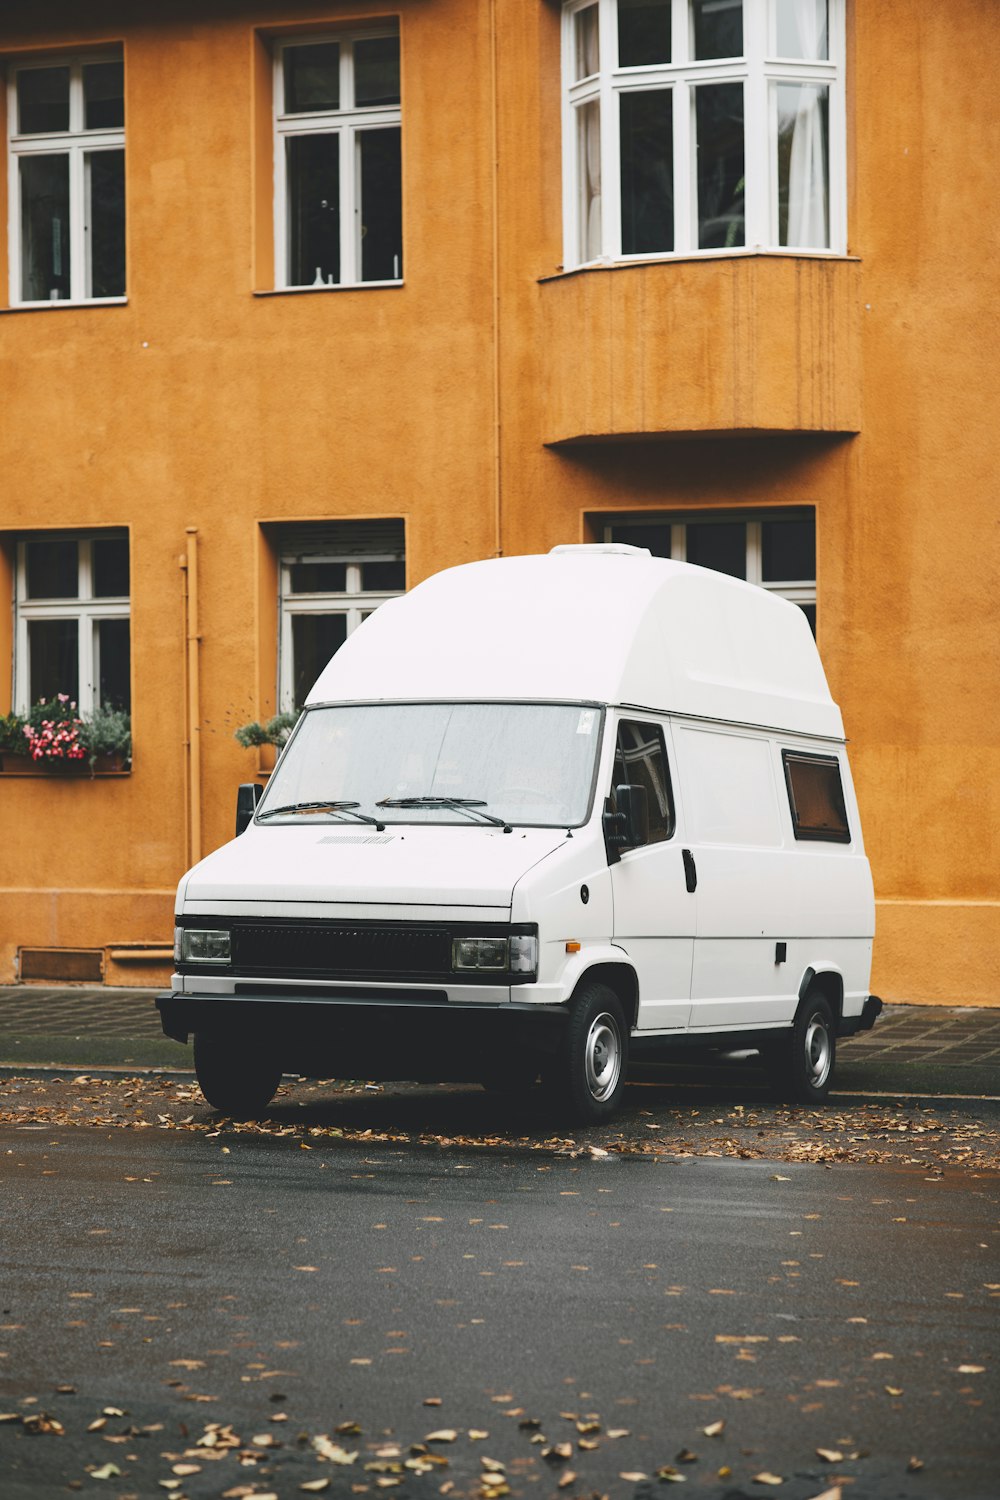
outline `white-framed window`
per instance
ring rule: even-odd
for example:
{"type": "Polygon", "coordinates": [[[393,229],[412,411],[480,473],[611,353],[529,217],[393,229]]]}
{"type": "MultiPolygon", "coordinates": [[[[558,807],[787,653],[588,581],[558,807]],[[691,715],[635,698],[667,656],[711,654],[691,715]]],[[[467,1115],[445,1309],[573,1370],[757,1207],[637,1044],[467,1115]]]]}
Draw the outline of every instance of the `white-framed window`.
{"type": "Polygon", "coordinates": [[[123,60],[120,53],[37,58],[11,64],[8,73],[9,226],[10,301],[14,305],[117,300],[125,297],[125,153],[123,60]]]}
{"type": "Polygon", "coordinates": [[[370,520],[281,526],[277,536],[280,598],[278,701],[281,712],[299,710],[318,676],[345,640],[380,604],[405,592],[405,545],[403,520],[370,520]]]}
{"type": "Polygon", "coordinates": [[[624,516],[605,519],[601,539],[646,547],[655,555],[707,567],[756,584],[800,606],[816,633],[816,535],[814,510],[806,508],[755,512],[740,511],[624,516]]]}
{"type": "Polygon", "coordinates": [[[128,533],[120,529],[82,534],[45,533],[19,538],[16,549],[14,698],[16,711],[25,715],[32,704],[65,692],[85,716],[100,707],[130,710],[130,574],[128,533]]]}
{"type": "Polygon", "coordinates": [[[846,254],[845,0],[567,0],[563,12],[564,267],[660,256],[791,250],[846,254]]]}
{"type": "Polygon", "coordinates": [[[275,149],[275,269],[278,288],[326,287],[399,282],[403,275],[401,165],[400,45],[398,27],[384,25],[279,43],[274,52],[275,149]]]}

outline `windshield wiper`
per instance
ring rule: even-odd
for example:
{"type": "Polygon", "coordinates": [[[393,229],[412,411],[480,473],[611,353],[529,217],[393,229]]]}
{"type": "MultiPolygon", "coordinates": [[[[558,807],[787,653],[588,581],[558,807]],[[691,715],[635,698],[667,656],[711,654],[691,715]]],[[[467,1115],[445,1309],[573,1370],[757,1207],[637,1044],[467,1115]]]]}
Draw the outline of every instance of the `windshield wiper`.
{"type": "Polygon", "coordinates": [[[374,825],[378,831],[383,831],[385,826],[380,820],[362,813],[353,811],[361,805],[356,801],[317,800],[281,805],[257,815],[260,821],[282,814],[306,812],[328,812],[334,814],[349,812],[355,821],[374,825]]]}
{"type": "Polygon", "coordinates": [[[443,808],[467,813],[470,817],[477,816],[489,824],[501,827],[510,832],[510,825],[503,819],[484,811],[487,804],[483,799],[456,798],[428,795],[397,798],[387,798],[379,800],[375,805],[381,808],[443,808]]]}

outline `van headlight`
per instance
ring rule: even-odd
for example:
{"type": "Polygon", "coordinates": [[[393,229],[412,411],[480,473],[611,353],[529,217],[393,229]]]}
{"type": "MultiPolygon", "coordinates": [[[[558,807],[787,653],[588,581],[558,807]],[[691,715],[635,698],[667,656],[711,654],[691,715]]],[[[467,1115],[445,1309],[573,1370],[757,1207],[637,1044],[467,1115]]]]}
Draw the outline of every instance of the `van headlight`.
{"type": "Polygon", "coordinates": [[[227,964],[231,961],[231,937],[229,929],[217,929],[186,927],[177,927],[175,931],[175,960],[179,963],[194,963],[227,964]]]}
{"type": "Polygon", "coordinates": [[[452,971],[458,973],[490,973],[514,975],[530,978],[537,977],[538,955],[538,943],[537,930],[512,933],[508,936],[464,936],[452,938],[452,971]]]}

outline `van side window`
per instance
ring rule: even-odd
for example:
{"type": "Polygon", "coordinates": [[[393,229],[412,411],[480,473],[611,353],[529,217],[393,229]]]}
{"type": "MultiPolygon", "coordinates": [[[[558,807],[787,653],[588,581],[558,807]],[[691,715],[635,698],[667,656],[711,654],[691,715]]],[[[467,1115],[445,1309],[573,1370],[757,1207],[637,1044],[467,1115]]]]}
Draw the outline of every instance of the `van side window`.
{"type": "Polygon", "coordinates": [[[614,811],[614,787],[628,784],[641,786],[646,789],[649,820],[649,843],[667,840],[673,835],[675,822],[673,800],[662,729],[657,725],[624,720],[619,726],[615,757],[611,800],[614,811]]]}
{"type": "Polygon", "coordinates": [[[782,756],[795,836],[796,840],[817,840],[847,843],[851,841],[844,798],[840,766],[836,757],[812,755],[784,750],[782,756]]]}

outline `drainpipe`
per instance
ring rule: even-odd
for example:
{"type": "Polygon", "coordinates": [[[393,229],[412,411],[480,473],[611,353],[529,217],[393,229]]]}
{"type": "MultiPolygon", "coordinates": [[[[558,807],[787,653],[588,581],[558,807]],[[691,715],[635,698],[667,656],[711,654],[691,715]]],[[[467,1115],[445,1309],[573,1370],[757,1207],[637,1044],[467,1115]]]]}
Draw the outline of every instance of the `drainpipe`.
{"type": "Polygon", "coordinates": [[[490,39],[491,145],[492,321],[493,448],[493,480],[495,556],[503,557],[502,504],[502,419],[501,415],[500,308],[501,288],[500,279],[499,170],[499,130],[497,6],[496,0],[490,0],[489,13],[490,39]]]}
{"type": "Polygon", "coordinates": [[[186,554],[180,561],[185,574],[186,683],[186,748],[187,772],[186,783],[188,863],[195,864],[200,860],[202,843],[201,814],[200,704],[199,617],[197,528],[189,527],[186,531],[186,554]]]}

